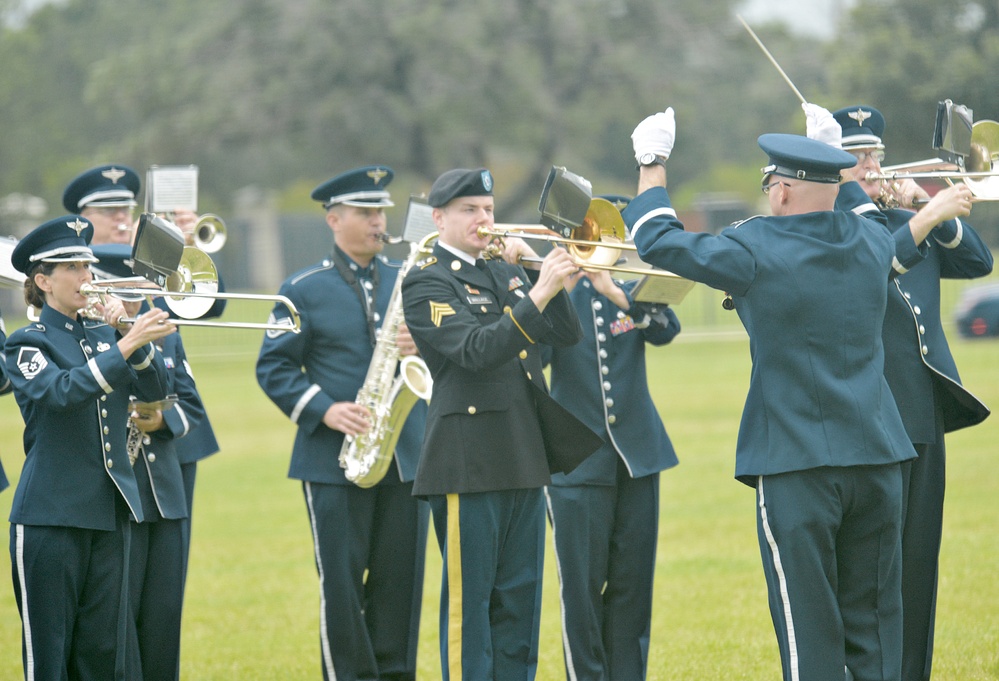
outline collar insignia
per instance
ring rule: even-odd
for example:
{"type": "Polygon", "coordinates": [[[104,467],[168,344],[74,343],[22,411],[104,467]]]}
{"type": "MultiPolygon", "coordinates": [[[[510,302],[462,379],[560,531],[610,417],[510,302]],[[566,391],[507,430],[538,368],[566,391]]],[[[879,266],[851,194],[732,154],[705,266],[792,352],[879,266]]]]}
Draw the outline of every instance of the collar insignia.
{"type": "Polygon", "coordinates": [[[378,168],[367,172],[367,176],[373,180],[374,184],[378,185],[383,178],[388,175],[387,171],[378,168]]]}
{"type": "Polygon", "coordinates": [[[113,184],[117,184],[117,181],[127,174],[123,171],[113,167],[109,169],[102,172],[101,175],[106,178],[110,180],[113,184]]]}
{"type": "Polygon", "coordinates": [[[108,351],[111,347],[110,343],[104,342],[99,342],[96,347],[98,352],[102,353],[108,351]]]}
{"type": "Polygon", "coordinates": [[[75,231],[78,237],[80,236],[82,232],[88,225],[79,219],[77,219],[73,222],[66,222],[67,226],[75,231]]]}
{"type": "Polygon", "coordinates": [[[440,326],[444,317],[456,314],[453,308],[447,303],[438,303],[430,301],[431,320],[437,328],[440,326]]]}
{"type": "Polygon", "coordinates": [[[866,120],[872,116],[872,114],[868,112],[858,108],[857,111],[848,113],[848,117],[849,117],[857,121],[858,125],[862,126],[866,120]]]}

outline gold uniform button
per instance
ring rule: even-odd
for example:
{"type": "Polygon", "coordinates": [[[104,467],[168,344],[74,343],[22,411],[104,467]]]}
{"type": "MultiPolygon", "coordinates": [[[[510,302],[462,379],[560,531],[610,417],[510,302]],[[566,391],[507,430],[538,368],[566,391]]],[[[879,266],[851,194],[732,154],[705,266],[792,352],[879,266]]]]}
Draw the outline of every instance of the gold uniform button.
{"type": "Polygon", "coordinates": [[[468,408],[468,412],[471,416],[472,415],[476,414],[476,410],[477,411],[475,406],[469,406],[468,408]]]}
{"type": "Polygon", "coordinates": [[[461,268],[461,262],[457,260],[453,260],[455,261],[452,261],[450,266],[452,270],[457,271],[461,268]]]}
{"type": "Polygon", "coordinates": [[[523,360],[527,358],[528,354],[527,350],[522,350],[519,354],[519,358],[523,360]]]}
{"type": "Polygon", "coordinates": [[[149,463],[154,463],[156,460],[156,456],[154,453],[150,453],[147,455],[147,459],[149,463]]]}
{"type": "Polygon", "coordinates": [[[112,468],[113,466],[113,460],[109,458],[106,462],[107,468],[112,468]]]}
{"type": "Polygon", "coordinates": [[[487,310],[486,305],[485,307],[484,305],[480,307],[481,312],[485,313],[487,310]]]}
{"type": "Polygon", "coordinates": [[[104,450],[109,452],[111,449],[111,444],[106,442],[104,448],[106,449],[104,450]]]}
{"type": "Polygon", "coordinates": [[[508,306],[504,306],[503,310],[504,314],[509,314],[513,311],[512,310],[511,306],[507,305],[508,306]]]}

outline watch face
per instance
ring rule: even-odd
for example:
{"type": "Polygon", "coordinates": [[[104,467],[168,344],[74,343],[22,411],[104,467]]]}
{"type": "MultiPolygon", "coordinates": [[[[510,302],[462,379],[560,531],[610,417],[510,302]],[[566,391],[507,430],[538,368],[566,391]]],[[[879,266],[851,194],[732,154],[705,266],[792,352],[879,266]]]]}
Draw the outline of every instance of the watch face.
{"type": "Polygon", "coordinates": [[[654,163],[656,159],[655,154],[649,153],[641,155],[640,162],[643,165],[649,165],[654,163]]]}

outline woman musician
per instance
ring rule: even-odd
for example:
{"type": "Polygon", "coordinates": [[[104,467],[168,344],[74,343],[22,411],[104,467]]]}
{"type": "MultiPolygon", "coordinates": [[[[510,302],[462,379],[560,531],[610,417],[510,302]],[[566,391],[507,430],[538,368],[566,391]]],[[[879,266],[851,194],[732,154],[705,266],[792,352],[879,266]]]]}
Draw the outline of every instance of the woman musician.
{"type": "Polygon", "coordinates": [[[26,275],[25,302],[41,309],[39,321],[13,332],[6,343],[6,366],[25,425],[25,461],[12,502],[10,548],[15,597],[22,620],[22,655],[26,679],[122,679],[126,626],[130,516],[142,520],[141,502],[126,448],[129,396],[150,402],[166,397],[165,367],[152,343],[175,332],[164,311],[152,311],[127,324],[122,321],[138,312],[138,304],[113,299],[95,308],[103,314],[102,322],[85,318],[80,312],[90,303],[79,287],[93,280],[89,265],[96,260],[89,246],[94,231],[90,221],[77,215],[68,215],[40,225],[17,244],[12,254],[12,266],[26,275]]]}

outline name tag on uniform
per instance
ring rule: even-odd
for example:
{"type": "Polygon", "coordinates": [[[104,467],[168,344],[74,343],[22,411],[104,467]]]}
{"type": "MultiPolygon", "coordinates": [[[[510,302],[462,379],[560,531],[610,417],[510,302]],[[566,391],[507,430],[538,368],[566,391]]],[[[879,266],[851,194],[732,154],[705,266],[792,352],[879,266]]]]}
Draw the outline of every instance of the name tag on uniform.
{"type": "Polygon", "coordinates": [[[635,325],[633,319],[630,315],[614,321],[610,325],[611,335],[614,336],[620,335],[634,329],[635,325]]]}
{"type": "Polygon", "coordinates": [[[478,305],[493,304],[493,300],[487,295],[471,295],[466,297],[470,305],[478,305]]]}

